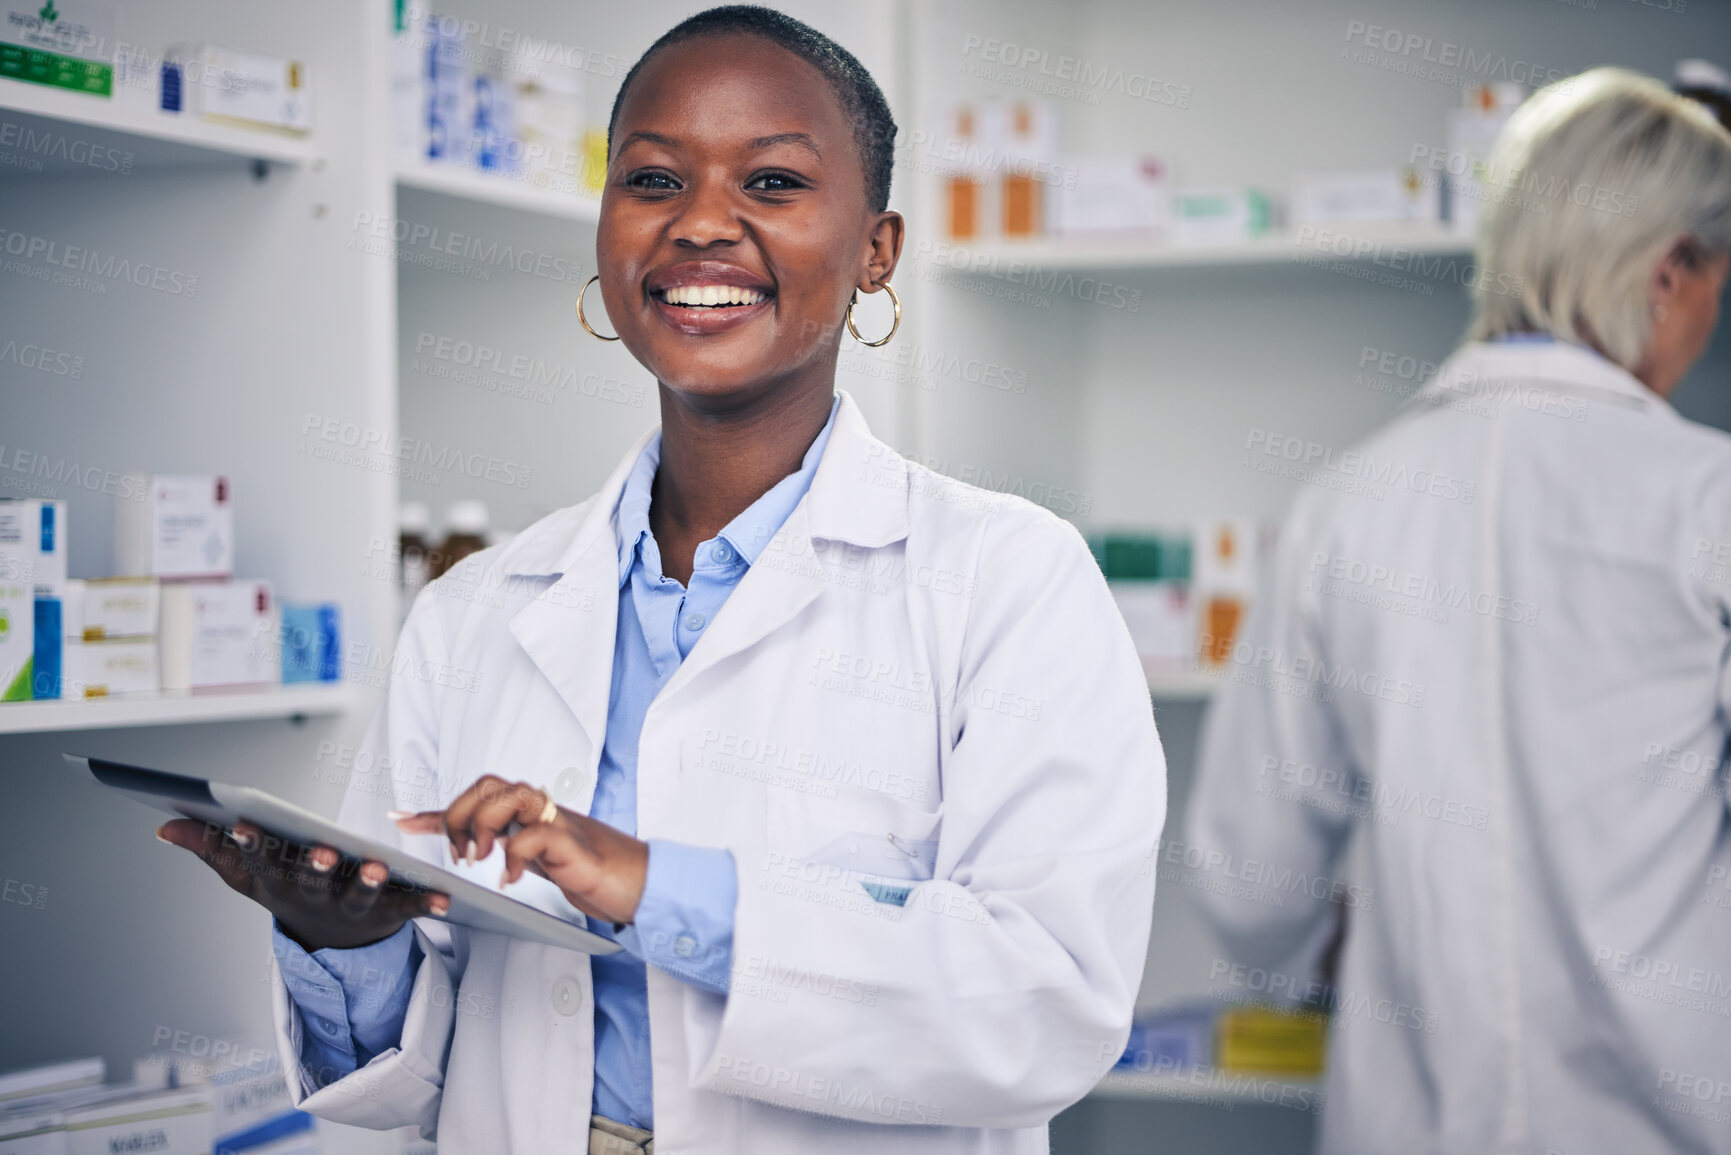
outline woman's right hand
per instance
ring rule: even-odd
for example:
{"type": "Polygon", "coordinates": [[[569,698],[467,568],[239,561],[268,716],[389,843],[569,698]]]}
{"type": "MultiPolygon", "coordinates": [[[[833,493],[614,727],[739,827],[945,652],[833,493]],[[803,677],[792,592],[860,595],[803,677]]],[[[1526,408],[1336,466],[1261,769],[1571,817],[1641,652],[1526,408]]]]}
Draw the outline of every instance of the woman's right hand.
{"type": "Polygon", "coordinates": [[[345,863],[333,848],[287,843],[248,823],[237,823],[231,834],[219,825],[182,817],[161,825],[157,837],[197,854],[229,887],[270,911],[285,934],[309,952],[326,947],[345,949],[367,945],[391,936],[410,918],[444,914],[450,907],[445,894],[410,888],[388,881],[388,868],[381,862],[345,863]]]}

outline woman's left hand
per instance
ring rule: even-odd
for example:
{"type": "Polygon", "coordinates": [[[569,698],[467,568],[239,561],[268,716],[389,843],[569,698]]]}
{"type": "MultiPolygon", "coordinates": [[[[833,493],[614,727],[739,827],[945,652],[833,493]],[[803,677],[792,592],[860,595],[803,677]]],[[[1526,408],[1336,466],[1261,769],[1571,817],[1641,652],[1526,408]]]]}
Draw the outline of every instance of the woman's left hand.
{"type": "Polygon", "coordinates": [[[642,894],[647,870],[648,844],[587,816],[555,806],[544,791],[524,783],[510,783],[490,774],[476,781],[444,810],[393,816],[404,833],[445,835],[449,840],[453,862],[486,860],[499,843],[506,853],[501,888],[519,879],[527,869],[557,884],[568,900],[585,915],[618,923],[632,923],[642,894]]]}

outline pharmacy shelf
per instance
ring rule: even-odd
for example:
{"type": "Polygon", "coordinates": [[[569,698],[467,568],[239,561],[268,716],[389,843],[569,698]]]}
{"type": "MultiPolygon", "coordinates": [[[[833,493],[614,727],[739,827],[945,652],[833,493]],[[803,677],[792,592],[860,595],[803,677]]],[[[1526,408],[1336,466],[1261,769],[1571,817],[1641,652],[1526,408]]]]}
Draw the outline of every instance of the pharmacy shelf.
{"type": "Polygon", "coordinates": [[[487,173],[457,165],[444,165],[403,158],[396,163],[397,186],[414,188],[468,201],[499,206],[579,221],[594,222],[599,218],[599,199],[532,185],[514,177],[487,173]]]}
{"type": "Polygon", "coordinates": [[[1322,1081],[1315,1079],[1294,1079],[1272,1074],[1226,1072],[1210,1069],[1200,1069],[1189,1074],[1160,1074],[1125,1072],[1109,1072],[1089,1094],[1092,1099],[1177,1102],[1285,1105],[1289,1107],[1299,1102],[1310,1104],[1322,1090],[1322,1081]]]}
{"type": "MultiPolygon", "coordinates": [[[[0,111],[6,120],[22,119],[20,128],[41,133],[45,126],[57,123],[113,134],[113,138],[89,141],[134,154],[127,169],[206,162],[223,155],[296,166],[313,160],[317,152],[310,140],[271,132],[209,123],[185,113],[164,113],[144,103],[126,100],[126,94],[105,98],[6,78],[0,80],[0,111]]],[[[28,171],[88,171],[92,168],[69,158],[69,154],[84,154],[71,140],[61,144],[46,140],[41,150],[7,148],[21,159],[40,161],[42,168],[28,171]]],[[[0,168],[0,174],[25,169],[0,168]]]]}
{"type": "Polygon", "coordinates": [[[80,700],[8,703],[0,706],[0,735],[261,719],[282,719],[339,714],[352,710],[360,700],[357,686],[312,683],[227,692],[130,695],[80,700]]]}
{"type": "MultiPolygon", "coordinates": [[[[1378,260],[1404,264],[1403,254],[1434,257],[1470,256],[1471,238],[1434,225],[1318,225],[1316,234],[1281,231],[1244,241],[1214,244],[1180,244],[1122,237],[1109,240],[1032,240],[1020,242],[997,242],[975,246],[957,242],[950,252],[970,258],[970,265],[1002,275],[1012,263],[1037,268],[1072,270],[1185,268],[1220,266],[1271,266],[1321,260],[1378,260]]],[[[947,259],[955,265],[955,254],[947,259]]]]}

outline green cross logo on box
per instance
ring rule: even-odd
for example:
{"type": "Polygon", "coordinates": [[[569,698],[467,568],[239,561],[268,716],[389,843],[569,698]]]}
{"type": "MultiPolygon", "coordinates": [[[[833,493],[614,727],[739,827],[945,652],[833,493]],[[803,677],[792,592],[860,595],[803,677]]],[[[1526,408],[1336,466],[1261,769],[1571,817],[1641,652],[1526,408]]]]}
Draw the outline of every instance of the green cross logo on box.
{"type": "Polygon", "coordinates": [[[28,6],[19,6],[16,0],[7,6],[0,28],[0,77],[107,97],[112,96],[115,6],[107,0],[67,0],[64,5],[48,0],[35,8],[35,0],[28,0],[28,6]]]}

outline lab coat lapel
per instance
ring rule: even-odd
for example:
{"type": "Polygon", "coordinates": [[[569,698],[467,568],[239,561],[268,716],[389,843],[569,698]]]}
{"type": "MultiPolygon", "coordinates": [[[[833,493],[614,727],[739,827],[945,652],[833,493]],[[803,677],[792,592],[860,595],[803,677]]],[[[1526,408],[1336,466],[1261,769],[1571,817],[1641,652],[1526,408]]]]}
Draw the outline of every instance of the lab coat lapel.
{"type": "Polygon", "coordinates": [[[752,565],[713,622],[661,693],[669,697],[708,669],[747,648],[795,618],[828,587],[852,576],[839,560],[849,547],[869,550],[905,539],[908,530],[906,461],[872,436],[852,396],[841,390],[841,405],[810,489],[752,565]]]}
{"type": "Polygon", "coordinates": [[[618,554],[615,514],[626,477],[654,430],[637,441],[604,485],[560,555],[552,557],[558,542],[526,543],[515,566],[509,553],[504,560],[509,570],[522,576],[557,575],[557,580],[511,618],[509,629],[573,714],[590,742],[590,781],[604,743],[611,683],[618,605],[618,554]]]}

